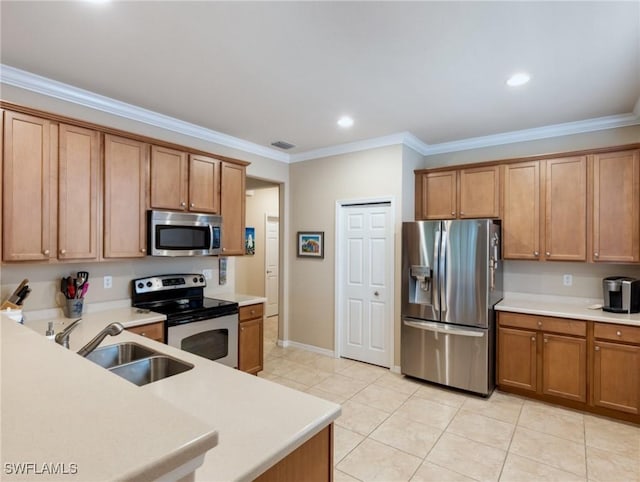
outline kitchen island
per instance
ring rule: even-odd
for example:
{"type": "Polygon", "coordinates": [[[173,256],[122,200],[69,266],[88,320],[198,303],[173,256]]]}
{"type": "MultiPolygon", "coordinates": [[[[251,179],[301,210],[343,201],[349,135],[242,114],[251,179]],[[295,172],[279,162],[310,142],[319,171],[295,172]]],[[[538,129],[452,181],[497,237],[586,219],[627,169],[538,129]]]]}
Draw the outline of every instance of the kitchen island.
{"type": "MultiPolygon", "coordinates": [[[[74,353],[106,325],[112,321],[121,321],[126,328],[162,319],[162,315],[138,313],[134,308],[122,308],[129,311],[129,316],[124,311],[91,313],[85,316],[79,327],[71,333],[69,351],[40,336],[38,346],[47,348],[47,356],[63,356],[82,368],[83,373],[98,384],[107,383],[144,399],[150,408],[158,404],[171,406],[175,414],[158,424],[158,429],[170,435],[171,429],[181,417],[200,422],[202,426],[214,428],[217,435],[217,446],[206,453],[202,464],[195,473],[195,480],[210,481],[253,480],[297,450],[322,436],[328,435],[326,456],[327,471],[331,471],[332,422],[340,415],[341,406],[239,371],[180,350],[128,332],[104,340],[101,346],[130,341],[135,342],[194,365],[191,370],[141,387],[137,387],[74,353]]],[[[124,444],[106,447],[117,458],[120,452],[131,451],[129,440],[124,444]]],[[[97,395],[109,400],[120,397],[120,392],[113,389],[105,391],[96,388],[97,395]]],[[[44,334],[47,320],[26,322],[36,332],[44,334]]],[[[54,326],[57,333],[73,320],[56,319],[54,326]]],[[[75,377],[68,377],[80,387],[86,383],[75,377]]],[[[134,443],[141,451],[150,441],[134,443]]],[[[3,429],[3,463],[5,443],[12,444],[14,439],[5,441],[3,429]]],[[[52,414],[60,413],[60,407],[52,407],[52,414]]],[[[84,420],[84,427],[90,426],[90,420],[84,420]]],[[[67,375],[63,372],[56,375],[66,379],[67,375]]],[[[43,401],[47,398],[45,394],[40,394],[43,401]]],[[[10,322],[3,318],[2,324],[10,322]]],[[[5,416],[3,403],[3,421],[5,416]]]]}

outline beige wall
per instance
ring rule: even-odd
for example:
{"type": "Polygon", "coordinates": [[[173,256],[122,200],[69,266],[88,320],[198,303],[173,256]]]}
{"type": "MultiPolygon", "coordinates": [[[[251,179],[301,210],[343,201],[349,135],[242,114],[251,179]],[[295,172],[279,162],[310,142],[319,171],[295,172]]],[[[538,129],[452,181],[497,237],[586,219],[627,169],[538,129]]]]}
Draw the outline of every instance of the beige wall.
{"type": "Polygon", "coordinates": [[[334,350],[335,258],[336,201],[390,196],[394,197],[396,226],[394,230],[396,241],[395,263],[396,269],[396,284],[398,283],[399,255],[398,232],[402,217],[403,147],[398,145],[292,164],[290,173],[292,190],[291,203],[291,241],[293,249],[290,255],[291,278],[289,338],[293,341],[330,350],[334,350]],[[296,257],[295,246],[295,235],[296,231],[325,231],[325,256],[323,260],[296,257]]]}
{"type": "MultiPolygon", "coordinates": [[[[60,278],[80,270],[90,270],[92,280],[90,291],[87,297],[87,303],[120,300],[129,298],[129,286],[131,279],[154,274],[163,274],[183,272],[200,272],[205,268],[214,270],[214,276],[207,289],[206,294],[213,297],[217,293],[234,291],[236,258],[229,258],[227,285],[218,286],[218,257],[181,259],[161,258],[147,258],[140,260],[112,261],[99,263],[46,265],[28,263],[8,265],[3,263],[0,273],[2,283],[0,289],[3,300],[23,278],[28,278],[33,291],[25,304],[25,312],[57,306],[55,298],[60,278]],[[102,288],[102,278],[105,274],[113,276],[113,287],[107,291],[102,288]]],[[[281,220],[288,221],[289,165],[242,151],[116,116],[10,86],[1,83],[0,96],[3,100],[54,113],[198,149],[251,162],[247,169],[247,175],[280,184],[282,205],[281,220]]],[[[281,284],[286,297],[288,282],[288,271],[283,269],[281,284]]],[[[281,314],[281,324],[286,321],[286,309],[281,314]]]]}
{"type": "Polygon", "coordinates": [[[236,258],[235,273],[235,292],[260,296],[265,296],[265,215],[279,215],[279,188],[276,186],[267,188],[253,189],[253,195],[246,195],[246,227],[255,227],[255,240],[256,244],[255,255],[236,258]]]}

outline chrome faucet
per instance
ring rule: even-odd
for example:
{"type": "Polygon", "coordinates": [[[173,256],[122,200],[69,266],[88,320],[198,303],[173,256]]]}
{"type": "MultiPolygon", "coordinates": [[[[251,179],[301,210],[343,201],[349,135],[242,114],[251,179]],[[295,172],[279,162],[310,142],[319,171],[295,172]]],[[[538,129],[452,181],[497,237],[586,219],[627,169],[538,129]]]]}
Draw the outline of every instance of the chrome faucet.
{"type": "Polygon", "coordinates": [[[121,333],[124,329],[123,325],[117,322],[115,322],[108,325],[102,330],[90,341],[77,352],[81,356],[85,357],[91,353],[104,339],[107,335],[115,336],[121,333]]]}
{"type": "Polygon", "coordinates": [[[69,325],[62,331],[55,335],[55,342],[61,345],[66,348],[69,348],[69,338],[70,334],[78,325],[82,320],[82,318],[79,318],[69,325]]]}

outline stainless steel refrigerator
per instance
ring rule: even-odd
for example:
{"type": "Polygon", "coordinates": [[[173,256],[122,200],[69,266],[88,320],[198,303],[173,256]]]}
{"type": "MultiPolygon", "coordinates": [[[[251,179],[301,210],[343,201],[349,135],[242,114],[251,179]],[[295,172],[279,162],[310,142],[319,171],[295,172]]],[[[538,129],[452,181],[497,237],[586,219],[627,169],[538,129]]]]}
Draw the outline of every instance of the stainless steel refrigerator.
{"type": "Polygon", "coordinates": [[[401,340],[401,370],[403,374],[489,396],[495,385],[495,316],[494,305],[502,299],[501,221],[488,219],[471,220],[420,221],[403,223],[402,244],[402,317],[401,340]]]}

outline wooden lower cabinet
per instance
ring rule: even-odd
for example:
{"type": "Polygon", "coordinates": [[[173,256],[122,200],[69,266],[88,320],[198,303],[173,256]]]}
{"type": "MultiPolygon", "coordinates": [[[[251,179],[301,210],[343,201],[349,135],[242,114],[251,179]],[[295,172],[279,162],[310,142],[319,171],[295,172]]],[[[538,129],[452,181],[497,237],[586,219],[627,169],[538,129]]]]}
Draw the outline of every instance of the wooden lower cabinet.
{"type": "Polygon", "coordinates": [[[594,323],[594,337],[592,362],[593,386],[591,398],[591,404],[595,407],[600,407],[632,414],[636,416],[640,415],[640,327],[621,325],[594,323]]]}
{"type": "Polygon", "coordinates": [[[238,369],[249,373],[256,374],[263,370],[263,327],[264,303],[259,303],[240,307],[239,312],[238,360],[238,369]]]}
{"type": "Polygon", "coordinates": [[[150,339],[163,343],[165,343],[164,328],[164,322],[155,322],[147,324],[135,326],[136,327],[127,328],[127,331],[131,332],[150,339]]]}
{"type": "Polygon", "coordinates": [[[255,479],[260,482],[295,482],[299,481],[312,482],[327,482],[333,480],[333,423],[324,429],[255,479]]]}
{"type": "Polygon", "coordinates": [[[498,313],[497,367],[497,384],[500,390],[632,422],[640,423],[640,327],[503,312],[498,313]]]}

